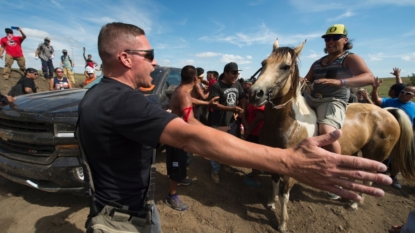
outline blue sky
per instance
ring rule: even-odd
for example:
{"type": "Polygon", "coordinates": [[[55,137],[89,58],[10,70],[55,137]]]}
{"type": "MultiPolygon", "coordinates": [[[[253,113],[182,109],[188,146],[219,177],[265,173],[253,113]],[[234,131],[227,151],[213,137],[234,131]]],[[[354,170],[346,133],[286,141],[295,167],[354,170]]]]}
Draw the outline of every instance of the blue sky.
{"type": "MultiPolygon", "coordinates": [[[[358,0],[338,1],[316,0],[289,0],[285,1],[267,0],[212,0],[208,1],[182,0],[153,0],[117,1],[103,0],[99,1],[89,0],[39,0],[35,1],[25,0],[6,1],[0,0],[2,6],[0,21],[3,27],[20,26],[28,37],[22,44],[28,67],[40,68],[40,61],[34,60],[34,53],[37,46],[47,36],[51,38],[51,45],[55,47],[56,54],[60,56],[62,49],[67,49],[74,59],[76,72],[83,72],[84,62],[82,56],[82,47],[86,47],[88,53],[92,54],[95,61],[101,63],[97,50],[97,37],[100,29],[105,23],[117,21],[134,24],[145,30],[160,65],[179,67],[191,65],[209,70],[215,70],[221,73],[225,64],[232,61],[238,63],[243,78],[249,78],[260,66],[261,61],[271,53],[273,43],[277,37],[281,46],[296,46],[305,40],[307,41],[300,58],[300,75],[305,76],[313,61],[323,56],[324,43],[321,37],[329,26],[338,23],[345,24],[349,31],[349,39],[353,40],[354,47],[351,51],[363,57],[375,76],[389,77],[393,67],[401,67],[403,77],[415,72],[415,21],[412,16],[415,9],[415,0],[358,0]]],[[[57,55],[54,61],[55,66],[60,63],[57,55]]]]}

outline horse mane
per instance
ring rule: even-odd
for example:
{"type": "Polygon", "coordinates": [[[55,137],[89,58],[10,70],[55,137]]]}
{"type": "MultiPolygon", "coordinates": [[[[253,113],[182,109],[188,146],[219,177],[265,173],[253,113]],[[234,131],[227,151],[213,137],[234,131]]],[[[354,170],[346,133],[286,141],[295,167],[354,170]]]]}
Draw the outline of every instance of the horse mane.
{"type": "Polygon", "coordinates": [[[291,90],[289,94],[287,94],[287,97],[292,98],[297,98],[297,89],[299,85],[300,79],[298,65],[299,57],[295,54],[294,49],[293,47],[277,47],[279,48],[273,50],[271,58],[275,58],[282,57],[286,56],[286,54],[290,54],[291,56],[291,69],[290,67],[291,73],[291,82],[292,80],[291,86],[291,90]]]}

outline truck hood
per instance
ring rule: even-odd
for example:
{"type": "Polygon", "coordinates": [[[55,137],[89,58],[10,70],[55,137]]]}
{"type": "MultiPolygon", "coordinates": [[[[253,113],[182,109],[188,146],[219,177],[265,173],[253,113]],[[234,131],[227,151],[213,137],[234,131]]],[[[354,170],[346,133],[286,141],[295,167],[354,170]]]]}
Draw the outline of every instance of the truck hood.
{"type": "MultiPolygon", "coordinates": [[[[27,113],[30,114],[36,114],[41,115],[44,117],[78,117],[78,106],[83,97],[88,89],[83,89],[77,89],[61,90],[46,92],[30,94],[18,96],[16,101],[12,105],[4,106],[2,112],[7,114],[13,112],[23,114],[27,113]]],[[[159,95],[155,94],[153,95],[144,95],[152,102],[157,104],[159,95]]]]}

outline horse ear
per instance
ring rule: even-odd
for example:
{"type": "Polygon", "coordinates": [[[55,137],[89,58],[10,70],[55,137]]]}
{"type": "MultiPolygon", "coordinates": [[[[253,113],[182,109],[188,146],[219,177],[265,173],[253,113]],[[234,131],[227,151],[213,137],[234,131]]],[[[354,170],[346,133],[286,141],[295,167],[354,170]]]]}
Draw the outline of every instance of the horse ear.
{"type": "Polygon", "coordinates": [[[273,46],[273,51],[277,49],[278,49],[279,45],[278,38],[277,38],[274,43],[273,46]]]}
{"type": "Polygon", "coordinates": [[[294,49],[294,51],[297,57],[299,56],[307,40],[305,40],[305,41],[294,49]]]}

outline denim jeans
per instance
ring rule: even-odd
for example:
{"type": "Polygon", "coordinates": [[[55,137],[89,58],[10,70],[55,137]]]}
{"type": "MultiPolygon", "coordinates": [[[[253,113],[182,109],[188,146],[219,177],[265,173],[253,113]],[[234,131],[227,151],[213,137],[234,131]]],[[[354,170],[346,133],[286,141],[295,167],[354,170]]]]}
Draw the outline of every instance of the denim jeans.
{"type": "MultiPolygon", "coordinates": [[[[219,173],[220,169],[221,166],[219,162],[212,160],[210,160],[212,172],[215,173],[219,173]]],[[[234,124],[230,126],[230,128],[227,132],[232,135],[236,136],[237,134],[237,129],[238,124],[234,123],[234,124]]],[[[211,126],[214,128],[220,127],[218,126],[211,126]]],[[[225,146],[227,145],[222,145],[225,146]]]]}
{"type": "Polygon", "coordinates": [[[42,69],[43,74],[45,78],[49,78],[47,79],[53,78],[53,76],[54,68],[53,63],[51,59],[47,60],[47,61],[41,58],[39,59],[41,59],[42,69]]]}

